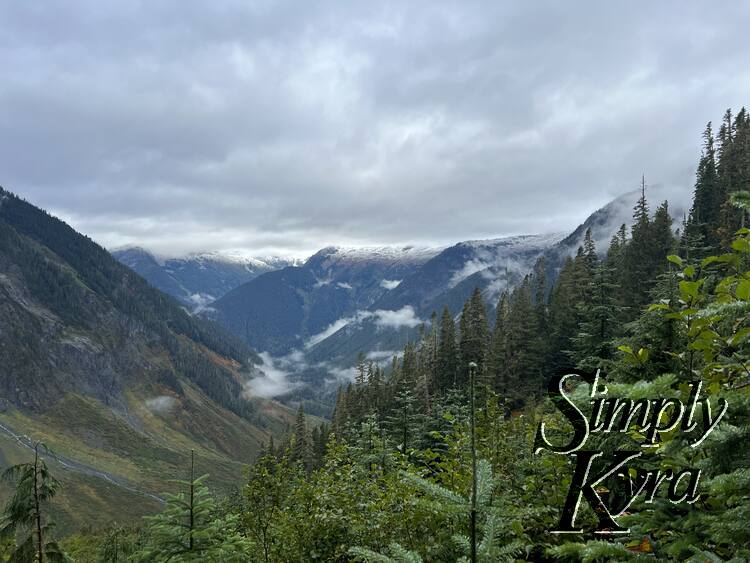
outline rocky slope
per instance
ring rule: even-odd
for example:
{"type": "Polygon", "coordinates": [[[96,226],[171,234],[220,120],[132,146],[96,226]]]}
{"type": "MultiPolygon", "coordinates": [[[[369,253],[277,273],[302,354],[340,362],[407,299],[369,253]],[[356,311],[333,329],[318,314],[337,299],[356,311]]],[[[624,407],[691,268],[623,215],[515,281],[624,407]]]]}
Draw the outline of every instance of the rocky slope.
{"type": "Polygon", "coordinates": [[[244,343],[212,324],[188,315],[177,302],[148,285],[142,278],[112,258],[108,252],[57,219],[0,189],[0,466],[28,459],[27,439],[42,440],[52,449],[51,468],[65,482],[57,520],[65,530],[85,523],[127,520],[158,508],[158,494],[173,487],[169,479],[184,476],[191,449],[195,451],[199,471],[210,473],[212,486],[226,490],[241,480],[242,464],[250,461],[272,434],[281,434],[292,420],[294,414],[280,404],[247,396],[246,383],[253,374],[258,357],[244,343]]]}

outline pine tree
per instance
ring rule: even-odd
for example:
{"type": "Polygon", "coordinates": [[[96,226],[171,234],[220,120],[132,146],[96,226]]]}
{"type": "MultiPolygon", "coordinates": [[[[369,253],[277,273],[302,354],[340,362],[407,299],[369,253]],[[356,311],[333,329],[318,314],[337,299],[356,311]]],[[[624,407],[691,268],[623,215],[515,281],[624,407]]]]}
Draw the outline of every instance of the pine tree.
{"type": "Polygon", "coordinates": [[[541,389],[543,360],[538,353],[541,348],[541,336],[538,331],[537,321],[532,300],[531,277],[527,275],[511,295],[507,326],[507,348],[509,352],[507,366],[509,375],[507,389],[508,396],[517,402],[533,395],[541,389]]]}
{"type": "Polygon", "coordinates": [[[361,387],[366,383],[367,379],[367,367],[365,355],[361,350],[358,354],[355,370],[355,381],[356,385],[361,387]]]}
{"type": "Polygon", "coordinates": [[[598,264],[598,258],[596,248],[591,229],[589,227],[585,232],[581,255],[585,268],[587,274],[590,275],[598,264]]]}
{"type": "Polygon", "coordinates": [[[58,491],[60,484],[51,474],[40,452],[48,450],[42,442],[35,442],[33,446],[34,456],[33,462],[20,464],[9,467],[3,474],[3,480],[15,484],[15,489],[4,510],[0,532],[0,536],[7,537],[17,534],[25,534],[26,538],[19,543],[11,555],[11,561],[36,561],[40,563],[69,561],[56,542],[47,540],[47,536],[51,525],[47,520],[45,507],[58,491]]]}
{"type": "Polygon", "coordinates": [[[409,448],[417,447],[416,440],[419,427],[422,419],[419,415],[418,406],[418,402],[410,388],[402,380],[395,393],[390,414],[385,421],[385,425],[392,437],[398,445],[398,449],[403,453],[407,452],[409,448]]]}
{"type": "Polygon", "coordinates": [[[437,371],[438,336],[437,315],[434,311],[431,316],[430,326],[429,330],[423,330],[421,340],[418,351],[418,370],[419,374],[417,382],[417,391],[423,402],[423,411],[428,414],[431,412],[432,399],[435,391],[437,378],[436,369],[437,371]]]}
{"type": "Polygon", "coordinates": [[[476,287],[464,308],[461,319],[460,350],[461,363],[459,369],[462,383],[468,382],[468,363],[475,362],[478,366],[479,377],[483,379],[486,369],[486,360],[485,356],[489,340],[489,328],[486,315],[486,310],[480,289],[476,287]]]}
{"type": "Polygon", "coordinates": [[[693,203],[683,234],[683,241],[691,240],[690,245],[694,246],[693,258],[702,258],[712,252],[718,251],[720,244],[719,231],[723,201],[717,170],[716,153],[711,122],[709,122],[703,134],[704,144],[696,175],[693,203]]]}
{"type": "Polygon", "coordinates": [[[455,386],[458,368],[458,352],[457,348],[455,324],[448,308],[446,306],[442,312],[438,349],[438,356],[437,375],[438,387],[443,391],[453,386],[455,386]]]}
{"type": "Polygon", "coordinates": [[[656,277],[666,269],[665,256],[670,253],[675,243],[666,201],[658,208],[653,221],[649,219],[648,206],[645,195],[645,179],[642,185],[642,191],[634,212],[634,224],[632,228],[632,237],[624,252],[621,282],[624,302],[631,319],[637,317],[642,307],[650,301],[650,293],[656,282],[656,277]]]}
{"type": "Polygon", "coordinates": [[[492,333],[490,347],[488,354],[488,378],[491,382],[491,387],[503,397],[507,397],[509,380],[508,364],[509,360],[508,337],[509,307],[509,295],[506,289],[502,294],[496,309],[496,318],[492,333]]]}
{"type": "Polygon", "coordinates": [[[195,478],[194,473],[193,453],[191,452],[190,480],[174,482],[188,491],[175,494],[167,493],[165,508],[158,515],[145,517],[148,524],[148,542],[136,556],[137,561],[218,561],[237,562],[246,561],[249,556],[247,542],[237,531],[238,524],[236,515],[219,515],[218,508],[209,490],[204,483],[207,475],[195,478]]]}
{"type": "Polygon", "coordinates": [[[652,226],[652,258],[651,262],[652,268],[650,272],[651,279],[655,281],[661,273],[667,269],[668,263],[665,257],[675,252],[676,241],[672,227],[672,219],[669,213],[668,202],[664,201],[657,209],[654,215],[652,226]]]}
{"type": "Polygon", "coordinates": [[[401,379],[409,384],[413,388],[416,383],[418,376],[418,360],[416,346],[413,342],[410,341],[405,345],[403,357],[400,364],[399,374],[401,379]]]}
{"type": "Polygon", "coordinates": [[[292,460],[301,463],[308,471],[311,467],[311,450],[310,437],[308,433],[303,405],[300,403],[296,416],[292,452],[292,460]]]}
{"type": "Polygon", "coordinates": [[[550,327],[549,334],[550,341],[549,352],[545,362],[550,373],[558,373],[574,367],[569,356],[565,351],[571,348],[571,338],[577,333],[579,324],[579,292],[576,276],[577,269],[574,260],[568,256],[564,263],[550,297],[549,306],[550,313],[549,318],[550,327]]]}
{"type": "Polygon", "coordinates": [[[587,301],[582,301],[578,304],[580,320],[578,333],[572,339],[572,352],[571,357],[579,368],[591,371],[605,367],[605,361],[612,359],[613,347],[613,340],[618,332],[618,310],[616,297],[619,287],[615,281],[614,271],[607,261],[602,261],[596,265],[589,287],[586,292],[587,301]]]}

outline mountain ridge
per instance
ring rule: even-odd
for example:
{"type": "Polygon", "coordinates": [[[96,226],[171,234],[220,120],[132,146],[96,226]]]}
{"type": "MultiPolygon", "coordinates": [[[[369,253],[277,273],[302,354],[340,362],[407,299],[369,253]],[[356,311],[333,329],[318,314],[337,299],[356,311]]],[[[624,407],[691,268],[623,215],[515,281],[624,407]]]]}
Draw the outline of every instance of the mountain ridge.
{"type": "MultiPolygon", "coordinates": [[[[157,290],[98,245],[58,219],[0,188],[0,425],[0,460],[5,466],[26,459],[28,451],[18,436],[28,436],[46,443],[57,455],[49,460],[66,485],[57,522],[66,531],[87,522],[132,519],[155,510],[156,496],[175,487],[169,480],[183,476],[191,450],[195,451],[196,465],[211,474],[211,481],[218,490],[230,490],[245,463],[250,462],[271,436],[280,437],[294,420],[294,413],[283,405],[248,395],[247,382],[257,374],[258,355],[243,342],[207,320],[189,315],[177,301],[157,290]]],[[[0,498],[8,495],[7,485],[0,485],[0,498]]]]}

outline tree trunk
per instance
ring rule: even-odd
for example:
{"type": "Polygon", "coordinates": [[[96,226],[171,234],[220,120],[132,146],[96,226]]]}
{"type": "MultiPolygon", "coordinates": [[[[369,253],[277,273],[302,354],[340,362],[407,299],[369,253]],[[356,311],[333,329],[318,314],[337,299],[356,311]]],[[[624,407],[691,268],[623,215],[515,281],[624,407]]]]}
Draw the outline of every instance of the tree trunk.
{"type": "Polygon", "coordinates": [[[34,464],[34,496],[35,516],[37,543],[37,547],[38,563],[44,563],[44,548],[39,494],[38,469],[38,451],[39,445],[37,442],[34,449],[35,453],[34,464]]]}
{"type": "Polygon", "coordinates": [[[472,470],[472,485],[471,502],[470,525],[470,547],[471,563],[477,563],[477,532],[476,528],[477,508],[477,475],[476,452],[475,429],[475,391],[476,363],[472,362],[469,364],[470,386],[470,427],[472,470]]]}
{"type": "Polygon", "coordinates": [[[194,530],[194,450],[191,450],[191,466],[190,481],[189,522],[189,550],[193,552],[194,544],[193,532],[194,530]]]}

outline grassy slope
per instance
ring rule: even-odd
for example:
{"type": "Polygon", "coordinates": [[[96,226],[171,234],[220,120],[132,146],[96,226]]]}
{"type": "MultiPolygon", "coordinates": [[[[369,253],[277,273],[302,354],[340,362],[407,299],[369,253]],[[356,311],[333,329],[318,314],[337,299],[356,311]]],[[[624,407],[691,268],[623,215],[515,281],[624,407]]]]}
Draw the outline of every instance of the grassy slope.
{"type": "MultiPolygon", "coordinates": [[[[131,420],[127,421],[96,401],[79,395],[69,394],[41,416],[30,416],[15,409],[0,414],[0,423],[17,433],[43,441],[64,460],[73,460],[88,468],[107,473],[126,487],[118,486],[101,477],[68,468],[53,458],[47,460],[55,476],[63,482],[61,493],[54,503],[59,532],[64,533],[89,525],[100,526],[112,521],[126,523],[158,510],[160,503],[136,490],[156,494],[175,490],[176,485],[169,480],[186,478],[191,448],[195,451],[197,474],[210,473],[209,484],[217,493],[225,493],[242,483],[244,464],[252,461],[270,434],[208,401],[198,390],[192,389],[170,410],[162,413],[149,411],[140,397],[130,393],[131,420]]],[[[0,466],[31,460],[31,452],[5,433],[0,433],[0,466]]],[[[268,402],[265,409],[271,417],[277,435],[293,421],[294,413],[279,404],[268,402]]],[[[0,485],[0,500],[5,501],[10,491],[7,484],[0,485]]]]}

